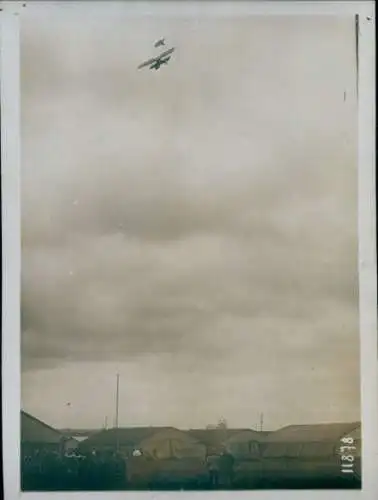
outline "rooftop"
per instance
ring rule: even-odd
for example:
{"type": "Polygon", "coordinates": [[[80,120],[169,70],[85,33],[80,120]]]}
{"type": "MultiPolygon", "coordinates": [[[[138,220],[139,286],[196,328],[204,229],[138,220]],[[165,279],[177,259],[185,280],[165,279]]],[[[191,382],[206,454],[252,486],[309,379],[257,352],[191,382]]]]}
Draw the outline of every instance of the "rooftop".
{"type": "Polygon", "coordinates": [[[267,436],[266,441],[271,442],[324,442],[330,441],[335,442],[345,435],[353,431],[362,424],[359,422],[352,422],[348,423],[330,423],[320,424],[298,425],[290,425],[273,432],[269,433],[269,436],[267,436]]]}
{"type": "Polygon", "coordinates": [[[101,431],[89,437],[89,438],[82,442],[86,446],[93,446],[113,444],[117,441],[122,444],[132,446],[137,444],[155,433],[168,430],[178,430],[172,427],[129,427],[127,428],[114,428],[101,431]]]}

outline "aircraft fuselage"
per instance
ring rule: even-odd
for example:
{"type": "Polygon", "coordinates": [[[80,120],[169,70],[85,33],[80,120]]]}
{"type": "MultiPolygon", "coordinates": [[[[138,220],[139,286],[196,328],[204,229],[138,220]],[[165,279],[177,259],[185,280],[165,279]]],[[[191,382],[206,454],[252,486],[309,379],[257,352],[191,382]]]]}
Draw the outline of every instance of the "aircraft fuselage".
{"type": "Polygon", "coordinates": [[[171,57],[167,57],[163,59],[161,59],[157,61],[152,65],[151,65],[150,69],[155,69],[155,70],[159,69],[162,64],[167,64],[170,58],[171,57]]]}

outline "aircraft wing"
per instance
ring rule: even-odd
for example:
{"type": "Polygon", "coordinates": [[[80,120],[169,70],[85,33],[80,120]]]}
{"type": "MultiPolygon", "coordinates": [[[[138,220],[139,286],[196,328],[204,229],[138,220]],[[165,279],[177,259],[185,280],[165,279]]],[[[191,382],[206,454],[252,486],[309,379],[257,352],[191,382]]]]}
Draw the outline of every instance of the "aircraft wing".
{"type": "Polygon", "coordinates": [[[142,68],[146,66],[148,66],[157,61],[160,57],[158,58],[154,57],[156,58],[152,58],[144,62],[138,66],[138,69],[142,68]]]}
{"type": "Polygon", "coordinates": [[[175,49],[176,48],[172,48],[170,49],[169,49],[165,51],[156,58],[156,60],[159,60],[166,57],[168,55],[172,53],[175,49]]]}
{"type": "Polygon", "coordinates": [[[138,66],[138,69],[148,66],[154,63],[155,62],[160,60],[164,58],[170,54],[176,49],[174,48],[170,48],[158,56],[150,59],[144,62],[138,66]]]}

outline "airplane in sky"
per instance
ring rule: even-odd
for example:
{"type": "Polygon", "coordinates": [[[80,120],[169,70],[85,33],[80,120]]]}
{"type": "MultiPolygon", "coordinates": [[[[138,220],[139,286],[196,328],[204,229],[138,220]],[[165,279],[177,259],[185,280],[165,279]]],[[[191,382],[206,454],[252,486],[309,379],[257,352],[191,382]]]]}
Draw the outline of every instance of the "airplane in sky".
{"type": "Polygon", "coordinates": [[[138,70],[144,67],[149,66],[149,69],[153,69],[158,70],[162,64],[167,64],[171,57],[171,55],[175,49],[176,48],[170,48],[158,56],[150,59],[144,62],[138,66],[138,70]]]}
{"type": "Polygon", "coordinates": [[[154,47],[157,47],[165,45],[165,38],[160,38],[162,39],[157,40],[154,45],[154,47]]]}

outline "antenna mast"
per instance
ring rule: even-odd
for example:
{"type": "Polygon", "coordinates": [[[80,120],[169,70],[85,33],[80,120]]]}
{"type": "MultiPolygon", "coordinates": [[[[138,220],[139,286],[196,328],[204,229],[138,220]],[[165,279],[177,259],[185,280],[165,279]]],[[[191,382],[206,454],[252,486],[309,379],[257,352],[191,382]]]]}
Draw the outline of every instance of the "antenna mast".
{"type": "Polygon", "coordinates": [[[118,452],[119,444],[118,428],[119,420],[118,421],[119,414],[119,374],[117,374],[116,383],[116,409],[115,422],[116,434],[116,449],[118,452]]]}
{"type": "Polygon", "coordinates": [[[116,385],[116,405],[115,422],[115,426],[118,430],[118,426],[119,408],[119,374],[117,374],[116,385]]]}

